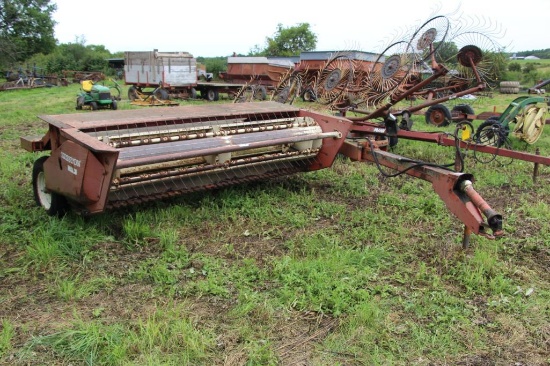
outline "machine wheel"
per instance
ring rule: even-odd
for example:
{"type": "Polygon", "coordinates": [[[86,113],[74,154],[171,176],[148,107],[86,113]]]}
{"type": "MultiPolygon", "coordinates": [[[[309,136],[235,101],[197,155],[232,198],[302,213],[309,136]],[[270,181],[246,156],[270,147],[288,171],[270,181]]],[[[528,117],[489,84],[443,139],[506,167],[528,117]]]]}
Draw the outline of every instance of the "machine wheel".
{"type": "Polygon", "coordinates": [[[193,99],[197,99],[197,90],[195,88],[191,88],[190,91],[190,98],[193,99]]]}
{"type": "Polygon", "coordinates": [[[509,133],[509,129],[501,125],[498,118],[493,116],[494,117],[490,117],[479,126],[474,136],[474,140],[479,144],[484,145],[488,145],[498,147],[503,146],[509,133]]]}
{"type": "Polygon", "coordinates": [[[82,108],[85,103],[85,98],[82,96],[78,96],[76,102],[76,110],[82,110],[82,108]]]}
{"type": "Polygon", "coordinates": [[[118,106],[116,100],[112,100],[111,107],[112,110],[117,110],[118,106]]]}
{"type": "Polygon", "coordinates": [[[257,85],[254,90],[254,99],[262,101],[266,100],[267,96],[267,90],[265,86],[261,85],[257,85]]]}
{"type": "Polygon", "coordinates": [[[244,84],[236,95],[234,101],[234,103],[238,103],[251,102],[253,99],[254,95],[254,91],[253,86],[246,84],[245,85],[244,84]]]}
{"type": "Polygon", "coordinates": [[[167,90],[160,88],[154,92],[154,95],[157,99],[162,100],[169,100],[169,94],[167,90]]]}
{"type": "Polygon", "coordinates": [[[209,88],[206,93],[206,99],[209,101],[218,101],[219,99],[219,94],[218,90],[210,88],[209,88]]]}
{"type": "Polygon", "coordinates": [[[299,93],[301,89],[302,85],[302,79],[298,73],[293,73],[286,76],[279,84],[276,88],[271,97],[271,99],[280,103],[284,103],[293,104],[296,97],[299,93]]]}
{"type": "Polygon", "coordinates": [[[302,94],[302,100],[306,102],[314,102],[316,99],[315,93],[313,89],[309,87],[307,88],[306,88],[302,94]]]}
{"type": "Polygon", "coordinates": [[[97,103],[98,102],[93,101],[91,103],[90,101],[90,106],[93,111],[95,111],[99,109],[99,107],[97,103]]]}
{"type": "Polygon", "coordinates": [[[432,124],[438,127],[441,127],[449,125],[452,118],[451,114],[447,107],[441,104],[437,104],[430,107],[425,113],[425,119],[428,124],[432,124]]]}
{"type": "MultiPolygon", "coordinates": [[[[457,112],[457,114],[461,114],[472,115],[474,114],[474,110],[473,109],[470,105],[466,104],[459,104],[461,105],[457,105],[452,108],[451,114],[455,114],[452,112],[457,112]]],[[[474,120],[471,118],[465,118],[470,122],[474,120]]]]}
{"type": "Polygon", "coordinates": [[[48,215],[53,216],[63,216],[68,210],[69,206],[67,200],[62,196],[54,192],[47,191],[43,163],[50,157],[46,156],[42,156],[35,161],[33,166],[32,179],[34,198],[37,205],[43,207],[48,215]]]}
{"type": "Polygon", "coordinates": [[[133,102],[134,101],[137,99],[138,99],[138,93],[136,87],[132,86],[128,89],[128,99],[133,102]]]}

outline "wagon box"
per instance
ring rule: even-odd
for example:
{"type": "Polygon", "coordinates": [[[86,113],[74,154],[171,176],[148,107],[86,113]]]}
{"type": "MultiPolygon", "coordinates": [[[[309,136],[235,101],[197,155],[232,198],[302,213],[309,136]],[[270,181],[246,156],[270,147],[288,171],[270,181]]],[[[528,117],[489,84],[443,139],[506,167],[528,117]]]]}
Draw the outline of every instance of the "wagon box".
{"type": "Polygon", "coordinates": [[[161,52],[154,50],[155,51],[135,52],[125,52],[125,63],[124,67],[125,75],[125,83],[129,85],[150,86],[157,86],[161,84],[167,87],[192,86],[196,86],[197,82],[197,65],[196,60],[189,52],[161,52]]]}

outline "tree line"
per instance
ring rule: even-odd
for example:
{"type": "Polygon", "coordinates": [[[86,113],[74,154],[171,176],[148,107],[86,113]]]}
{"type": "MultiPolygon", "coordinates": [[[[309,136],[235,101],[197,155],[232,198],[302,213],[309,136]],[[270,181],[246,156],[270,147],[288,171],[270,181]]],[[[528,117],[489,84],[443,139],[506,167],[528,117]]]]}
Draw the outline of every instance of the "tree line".
{"type": "MultiPolygon", "coordinates": [[[[123,52],[112,53],[102,45],[87,45],[84,37],[77,37],[74,43],[58,44],[54,35],[55,22],[52,15],[57,9],[57,5],[49,0],[0,0],[0,58],[0,70],[23,73],[44,74],[52,74],[59,73],[64,70],[99,71],[109,73],[107,59],[123,57],[123,52]]],[[[301,23],[294,26],[286,27],[279,23],[275,33],[272,37],[266,37],[265,46],[255,45],[246,56],[270,55],[275,56],[289,56],[296,55],[303,51],[310,51],[316,48],[317,36],[311,31],[309,23],[301,23]]],[[[198,57],[198,61],[204,63],[209,71],[215,74],[224,70],[226,57],[202,58],[198,57]]]]}

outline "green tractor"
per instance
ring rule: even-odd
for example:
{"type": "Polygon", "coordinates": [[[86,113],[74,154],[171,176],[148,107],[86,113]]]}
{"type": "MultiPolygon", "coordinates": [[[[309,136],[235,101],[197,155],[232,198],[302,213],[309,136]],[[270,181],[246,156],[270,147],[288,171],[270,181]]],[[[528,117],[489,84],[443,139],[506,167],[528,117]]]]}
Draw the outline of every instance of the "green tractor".
{"type": "Polygon", "coordinates": [[[86,108],[90,108],[91,110],[108,109],[117,110],[117,105],[116,98],[112,95],[108,86],[96,84],[91,80],[81,80],[81,91],[78,95],[76,101],[76,109],[79,110],[86,108]]]}

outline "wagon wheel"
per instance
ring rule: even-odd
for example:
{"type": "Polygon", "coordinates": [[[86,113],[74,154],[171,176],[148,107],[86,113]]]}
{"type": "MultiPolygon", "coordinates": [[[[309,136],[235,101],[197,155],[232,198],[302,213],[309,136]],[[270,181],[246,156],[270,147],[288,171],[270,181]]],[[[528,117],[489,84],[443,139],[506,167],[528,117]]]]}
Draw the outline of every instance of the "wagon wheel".
{"type": "Polygon", "coordinates": [[[466,104],[460,104],[453,107],[451,112],[452,116],[454,114],[458,114],[470,116],[470,118],[463,118],[471,122],[472,120],[471,115],[474,115],[474,111],[472,107],[470,105],[466,104]]]}
{"type": "Polygon", "coordinates": [[[208,88],[205,93],[205,99],[209,101],[218,101],[219,99],[219,91],[215,89],[211,88],[208,88]]]}
{"type": "Polygon", "coordinates": [[[337,55],[332,57],[319,72],[316,79],[314,90],[318,102],[326,105],[338,102],[352,81],[353,79],[354,66],[352,61],[348,55],[337,55]]]}
{"type": "Polygon", "coordinates": [[[301,77],[298,73],[293,73],[283,79],[276,88],[272,96],[272,100],[281,103],[286,104],[284,103],[292,104],[297,96],[299,95],[302,86],[302,82],[301,77]]]}
{"type": "Polygon", "coordinates": [[[170,98],[169,94],[167,90],[159,87],[160,88],[155,89],[153,93],[154,97],[155,97],[159,100],[163,101],[165,100],[169,100],[170,98]]]}

